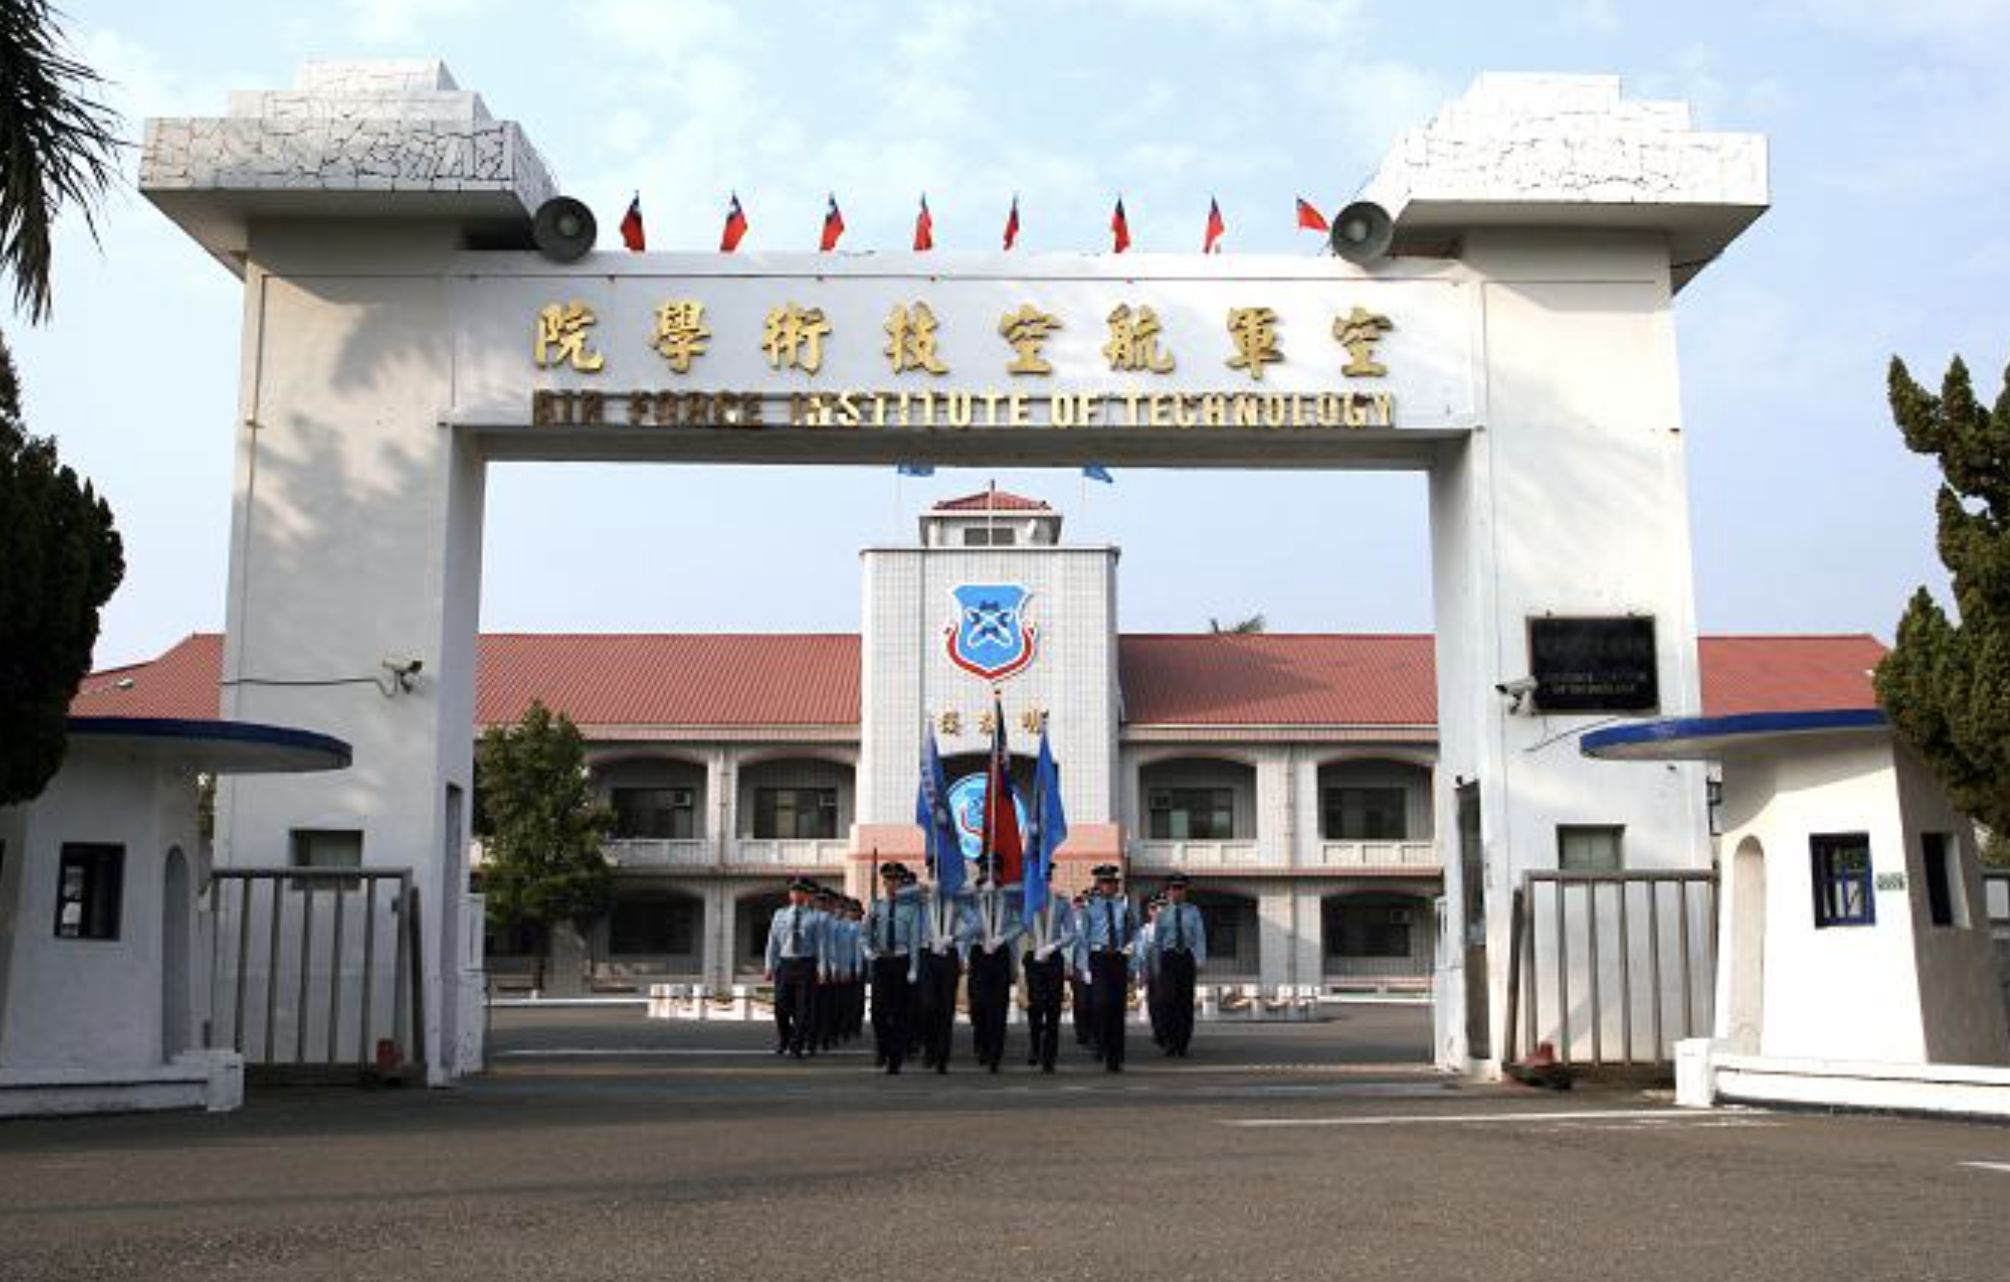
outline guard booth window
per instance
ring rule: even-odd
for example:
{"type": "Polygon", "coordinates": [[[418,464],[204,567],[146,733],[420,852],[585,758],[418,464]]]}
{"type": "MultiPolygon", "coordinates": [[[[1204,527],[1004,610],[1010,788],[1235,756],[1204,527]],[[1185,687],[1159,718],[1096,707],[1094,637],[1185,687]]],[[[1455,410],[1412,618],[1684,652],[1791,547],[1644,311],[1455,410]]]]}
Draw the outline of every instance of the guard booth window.
{"type": "Polygon", "coordinates": [[[1623,825],[1557,825],[1559,869],[1566,871],[1617,871],[1623,868],[1623,825]]]}
{"type": "Polygon", "coordinates": [[[1931,924],[1940,927],[1964,927],[1968,925],[1957,866],[1953,856],[1955,848],[1949,834],[1941,832],[1921,833],[1923,865],[1931,924]]]}
{"type": "Polygon", "coordinates": [[[1818,928],[1874,924],[1874,901],[1872,893],[1872,867],[1867,833],[1815,834],[1810,838],[1815,906],[1815,924],[1818,928]]]}
{"type": "Polygon", "coordinates": [[[116,844],[65,843],[61,849],[54,935],[60,938],[113,941],[119,938],[122,901],[124,848],[116,844]]]}

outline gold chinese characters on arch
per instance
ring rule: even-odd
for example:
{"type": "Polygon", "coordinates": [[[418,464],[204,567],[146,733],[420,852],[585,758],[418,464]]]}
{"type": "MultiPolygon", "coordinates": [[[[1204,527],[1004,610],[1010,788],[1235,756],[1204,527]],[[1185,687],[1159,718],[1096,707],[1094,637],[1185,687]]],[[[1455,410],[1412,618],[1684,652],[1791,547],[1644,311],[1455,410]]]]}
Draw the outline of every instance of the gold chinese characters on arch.
{"type": "MultiPolygon", "coordinates": [[[[1070,320],[1028,301],[1000,314],[994,324],[958,334],[924,299],[895,303],[873,340],[892,385],[883,389],[774,392],[539,390],[533,393],[534,426],[938,428],[1028,427],[1267,428],[1394,427],[1393,394],[1376,385],[1352,389],[1348,383],[1388,376],[1377,347],[1396,324],[1388,317],[1357,305],[1335,312],[1314,353],[1298,353],[1341,381],[1333,391],[1259,392],[1267,369],[1290,360],[1277,310],[1261,305],[1229,307],[1222,321],[1219,352],[1178,352],[1151,304],[1124,302],[1085,322],[1104,337],[1096,349],[1108,374],[1145,376],[1147,383],[1178,370],[1182,357],[1202,365],[1218,360],[1224,391],[1059,392],[929,390],[927,382],[953,372],[995,371],[1011,381],[1048,378],[1057,372],[1046,345],[1070,320]]],[[[821,309],[786,300],[769,307],[757,332],[731,333],[716,330],[700,297],[673,297],[653,303],[644,367],[681,377],[702,376],[705,359],[738,343],[773,370],[813,380],[823,371],[826,344],[839,338],[838,325],[821,309]]],[[[596,345],[600,317],[591,305],[572,298],[546,303],[533,316],[535,367],[606,378],[621,374],[622,355],[596,345]]]]}

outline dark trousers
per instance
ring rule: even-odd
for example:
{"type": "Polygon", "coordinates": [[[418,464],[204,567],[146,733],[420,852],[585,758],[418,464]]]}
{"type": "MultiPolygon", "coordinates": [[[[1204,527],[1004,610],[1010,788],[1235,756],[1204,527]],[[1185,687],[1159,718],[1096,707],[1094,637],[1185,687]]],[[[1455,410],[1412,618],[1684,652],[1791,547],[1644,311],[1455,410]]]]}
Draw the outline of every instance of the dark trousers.
{"type": "Polygon", "coordinates": [[[910,987],[907,976],[909,960],[905,954],[876,958],[872,964],[872,1019],[877,1057],[883,1060],[890,1070],[897,1071],[907,1055],[909,1043],[908,1019],[910,998],[910,987]]]}
{"type": "Polygon", "coordinates": [[[1168,1045],[1165,1028],[1165,987],[1162,974],[1153,967],[1148,966],[1144,983],[1145,1006],[1154,1043],[1162,1047],[1168,1045]]]}
{"type": "Polygon", "coordinates": [[[1007,1009],[1010,999],[1011,955],[1002,945],[998,951],[987,953],[980,947],[972,951],[968,980],[969,1009],[975,1052],[980,1063],[995,1072],[1002,1060],[1005,1047],[1007,1009]]]}
{"type": "Polygon", "coordinates": [[[782,959],[775,977],[775,1022],[778,1048],[800,1055],[813,1046],[812,1040],[817,980],[815,958],[782,959]]]}
{"type": "Polygon", "coordinates": [[[1128,957],[1117,951],[1100,951],[1091,954],[1090,965],[1092,979],[1091,996],[1096,1043],[1099,1056],[1108,1069],[1121,1069],[1124,1059],[1124,1022],[1127,1005],[1128,957]]]}
{"type": "Polygon", "coordinates": [[[1193,1035],[1195,1006],[1194,995],[1197,966],[1192,953],[1184,951],[1168,951],[1161,956],[1159,986],[1162,996],[1162,1015],[1166,1047],[1176,1056],[1185,1056],[1193,1035]]]}
{"type": "Polygon", "coordinates": [[[1084,980],[1078,972],[1071,968],[1068,974],[1068,985],[1075,1040],[1078,1045],[1094,1048],[1094,1020],[1090,986],[1084,980]]]}
{"type": "Polygon", "coordinates": [[[1043,962],[1028,952],[1022,960],[1022,970],[1028,996],[1028,1018],[1032,1057],[1045,1071],[1053,1071],[1058,1054],[1065,962],[1060,956],[1052,956],[1043,962]]]}
{"type": "Polygon", "coordinates": [[[924,1062],[930,1067],[947,1066],[951,1050],[960,962],[956,952],[940,954],[929,951],[922,956],[920,1005],[924,1062]]]}

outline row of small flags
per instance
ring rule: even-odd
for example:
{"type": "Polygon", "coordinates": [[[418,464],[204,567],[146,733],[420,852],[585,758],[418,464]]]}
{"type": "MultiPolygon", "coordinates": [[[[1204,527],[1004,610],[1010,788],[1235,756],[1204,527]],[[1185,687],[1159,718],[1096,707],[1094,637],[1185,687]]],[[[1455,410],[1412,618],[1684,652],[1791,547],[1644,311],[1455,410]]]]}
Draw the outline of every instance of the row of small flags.
{"type": "MultiPolygon", "coordinates": [[[[751,225],[735,192],[730,199],[720,244],[720,253],[735,253],[751,225]]],[[[625,247],[635,253],[647,249],[644,220],[638,191],[618,226],[625,247]]],[[[830,194],[819,239],[820,252],[834,252],[846,228],[837,200],[830,194]]],[[[1217,200],[1211,198],[1204,230],[1203,253],[1218,253],[1227,226],[1217,200]]],[[[934,250],[933,220],[925,195],[921,197],[911,246],[916,253],[934,250]]],[[[1114,253],[1127,252],[1132,241],[1123,199],[1118,197],[1110,224],[1114,253]]],[[[1315,206],[1301,197],[1296,199],[1296,227],[1325,233],[1329,230],[1329,219],[1315,206]]],[[[1021,228],[1018,197],[1014,196],[1003,228],[1003,249],[1013,250],[1021,228]]]]}
{"type": "MultiPolygon", "coordinates": [[[[910,477],[929,477],[935,474],[935,467],[931,464],[902,462],[896,465],[898,475],[910,477]]],[[[1080,469],[1085,478],[1113,485],[1115,481],[1114,475],[1105,467],[1097,465],[1087,465],[1080,469]]]]}

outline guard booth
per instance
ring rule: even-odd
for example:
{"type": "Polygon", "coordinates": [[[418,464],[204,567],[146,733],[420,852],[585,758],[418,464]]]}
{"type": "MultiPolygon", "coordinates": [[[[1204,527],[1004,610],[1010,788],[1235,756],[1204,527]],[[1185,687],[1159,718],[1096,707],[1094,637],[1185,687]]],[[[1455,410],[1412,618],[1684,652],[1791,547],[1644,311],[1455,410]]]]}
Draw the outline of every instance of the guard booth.
{"type": "MultiPolygon", "coordinates": [[[[218,860],[227,867],[314,830],[359,842],[362,867],[411,867],[423,915],[425,1059],[436,1081],[480,1063],[479,985],[469,982],[467,818],[485,466],[497,460],[1394,469],[1428,474],[1441,736],[1434,830],[1461,836],[1445,877],[1447,935],[1436,968],[1436,1059],[1448,1069],[1487,1068],[1503,1039],[1510,891],[1522,871],[1555,867],[1561,826],[1620,829],[1628,868],[1699,869],[1710,859],[1700,768],[1624,773],[1551,746],[1599,718],[1697,710],[1697,657],[1672,306],[1677,292],[1767,205],[1763,139],[1694,131],[1683,103],[1628,100],[1613,77],[1488,76],[1394,149],[1363,190],[1394,222],[1349,257],[627,253],[588,252],[552,173],[518,124],[497,118],[438,63],[310,63],[291,89],[235,93],[223,118],[149,121],[140,183],[148,198],[245,284],[243,368],[236,452],[224,715],[327,727],[354,745],[356,767],[343,781],[237,780],[218,797],[218,860]],[[394,676],[389,697],[361,679],[394,676]]],[[[919,728],[941,690],[869,677],[853,837],[911,823],[919,728]]],[[[1111,727],[1095,718],[1055,723],[1071,825],[1121,849],[1111,727]]]]}

